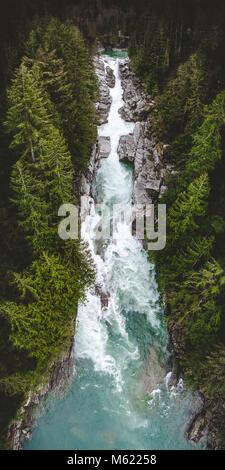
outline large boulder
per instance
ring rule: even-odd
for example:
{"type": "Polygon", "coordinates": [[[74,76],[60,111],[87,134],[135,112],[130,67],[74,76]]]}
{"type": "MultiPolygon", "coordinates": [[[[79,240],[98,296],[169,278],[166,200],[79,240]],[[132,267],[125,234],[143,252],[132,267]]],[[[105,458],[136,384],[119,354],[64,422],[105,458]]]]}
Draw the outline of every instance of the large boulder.
{"type": "Polygon", "coordinates": [[[123,94],[124,106],[120,108],[119,112],[124,120],[131,122],[132,121],[141,121],[146,119],[151,110],[154,105],[154,102],[149,95],[145,92],[142,81],[133,74],[130,69],[130,63],[129,58],[121,62],[119,67],[122,89],[123,87],[123,94]]]}
{"type": "Polygon", "coordinates": [[[118,149],[118,153],[120,161],[124,161],[126,162],[133,163],[135,158],[136,148],[135,142],[133,134],[127,134],[129,135],[121,136],[120,139],[118,149]]]}
{"type": "Polygon", "coordinates": [[[106,68],[106,79],[107,85],[111,88],[113,88],[115,85],[115,76],[113,71],[108,65],[106,68]]]}
{"type": "Polygon", "coordinates": [[[98,55],[96,55],[93,60],[94,65],[99,84],[99,100],[95,103],[96,111],[97,109],[98,119],[100,124],[104,124],[108,122],[108,116],[112,100],[110,94],[109,85],[108,83],[112,84],[113,78],[109,79],[110,75],[110,72],[107,72],[105,66],[103,59],[98,55]]]}
{"type": "Polygon", "coordinates": [[[158,195],[160,191],[160,180],[156,179],[151,179],[149,177],[145,185],[145,189],[147,190],[148,194],[154,198],[154,197],[158,196],[158,195]]]}
{"type": "MultiPolygon", "coordinates": [[[[132,163],[134,167],[134,179],[133,200],[134,204],[150,204],[156,201],[161,194],[161,187],[163,184],[163,169],[161,163],[161,157],[160,153],[157,149],[156,144],[151,135],[151,125],[149,121],[137,122],[134,128],[134,132],[130,134],[120,137],[118,152],[120,161],[124,161],[132,163]]],[[[162,189],[165,191],[165,184],[162,189]]]]}
{"type": "Polygon", "coordinates": [[[111,145],[110,138],[111,137],[99,136],[97,140],[97,159],[106,158],[108,157],[111,151],[111,145]]]}

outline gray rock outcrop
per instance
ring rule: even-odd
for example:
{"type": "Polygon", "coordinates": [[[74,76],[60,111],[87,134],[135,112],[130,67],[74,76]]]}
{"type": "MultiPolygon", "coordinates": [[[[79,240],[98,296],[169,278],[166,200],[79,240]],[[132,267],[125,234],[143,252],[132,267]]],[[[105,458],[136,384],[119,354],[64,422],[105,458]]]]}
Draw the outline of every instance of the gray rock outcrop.
{"type": "Polygon", "coordinates": [[[128,162],[132,164],[134,168],[134,176],[133,199],[133,204],[150,204],[155,202],[163,195],[167,188],[166,179],[168,175],[174,173],[174,169],[169,160],[169,154],[170,146],[160,143],[154,134],[152,129],[151,120],[149,115],[154,103],[150,96],[145,92],[144,87],[140,79],[136,77],[130,69],[130,61],[127,59],[120,63],[119,69],[123,94],[124,105],[119,111],[124,120],[136,122],[133,133],[121,137],[119,142],[118,151],[120,161],[128,162]]]}
{"type": "Polygon", "coordinates": [[[173,169],[172,165],[163,159],[162,145],[160,146],[152,135],[151,122],[148,118],[146,121],[136,123],[133,133],[125,136],[121,136],[118,148],[119,160],[132,163],[134,167],[134,179],[133,200],[134,204],[151,204],[161,197],[167,188],[165,179],[167,175],[172,173],[173,169]]]}
{"type": "Polygon", "coordinates": [[[94,58],[93,61],[95,69],[99,84],[99,100],[95,103],[96,111],[97,109],[98,119],[100,124],[104,124],[108,122],[108,116],[112,100],[110,93],[109,87],[113,87],[115,84],[115,79],[113,71],[110,67],[106,67],[103,60],[100,55],[97,54],[94,58]]]}
{"type": "Polygon", "coordinates": [[[108,66],[106,66],[106,82],[109,87],[112,88],[115,86],[115,76],[113,70],[108,66]]]}
{"type": "Polygon", "coordinates": [[[154,105],[154,102],[149,95],[145,92],[142,81],[131,72],[130,67],[130,59],[126,59],[122,62],[121,62],[119,67],[121,82],[123,90],[123,99],[125,103],[123,107],[119,111],[124,120],[129,121],[141,121],[147,118],[148,115],[154,105]]]}
{"type": "Polygon", "coordinates": [[[135,142],[133,134],[127,134],[129,135],[121,136],[120,139],[118,149],[118,153],[120,161],[126,161],[124,162],[134,163],[135,160],[136,148],[135,142]]]}
{"type": "Polygon", "coordinates": [[[88,168],[86,172],[82,174],[80,181],[79,194],[81,196],[85,195],[90,197],[92,194],[92,183],[97,171],[101,164],[101,159],[109,156],[111,150],[111,146],[110,137],[106,136],[99,136],[96,141],[92,149],[91,156],[90,156],[88,168]]]}
{"type": "Polygon", "coordinates": [[[32,428],[36,425],[36,421],[40,413],[43,406],[43,399],[50,394],[59,395],[64,395],[66,388],[70,386],[74,373],[74,336],[71,339],[71,346],[66,354],[64,354],[58,362],[52,364],[48,381],[45,385],[40,387],[39,391],[33,393],[29,393],[27,400],[20,409],[18,418],[9,426],[8,431],[7,439],[9,442],[12,450],[22,450],[22,443],[24,438],[31,439],[32,435],[32,428]]]}
{"type": "Polygon", "coordinates": [[[97,155],[97,159],[106,158],[109,156],[111,149],[110,137],[100,136],[99,136],[97,140],[97,149],[98,147],[97,155]]]}

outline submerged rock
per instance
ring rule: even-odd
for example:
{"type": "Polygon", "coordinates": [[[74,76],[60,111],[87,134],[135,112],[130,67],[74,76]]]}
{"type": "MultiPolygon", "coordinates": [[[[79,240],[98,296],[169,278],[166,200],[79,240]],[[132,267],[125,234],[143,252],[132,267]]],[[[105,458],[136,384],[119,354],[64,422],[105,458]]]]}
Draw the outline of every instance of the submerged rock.
{"type": "Polygon", "coordinates": [[[139,381],[137,389],[137,396],[139,397],[145,392],[151,394],[154,390],[158,389],[163,382],[164,381],[166,372],[165,369],[160,362],[158,355],[153,346],[150,350],[147,358],[144,365],[143,370],[140,381],[139,381]]]}

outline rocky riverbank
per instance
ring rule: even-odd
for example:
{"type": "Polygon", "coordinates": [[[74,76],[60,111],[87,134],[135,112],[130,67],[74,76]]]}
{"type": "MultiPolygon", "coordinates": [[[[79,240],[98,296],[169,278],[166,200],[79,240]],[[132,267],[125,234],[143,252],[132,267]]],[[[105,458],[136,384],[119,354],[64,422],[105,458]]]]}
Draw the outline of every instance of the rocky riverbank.
{"type": "Polygon", "coordinates": [[[150,204],[155,202],[162,196],[166,189],[166,178],[175,171],[168,158],[168,146],[160,143],[153,134],[150,113],[154,105],[154,101],[151,98],[144,90],[142,82],[131,72],[129,58],[120,64],[120,74],[123,91],[123,97],[125,104],[120,110],[121,115],[127,122],[132,121],[136,122],[134,132],[126,136],[121,136],[118,150],[120,161],[125,161],[131,163],[134,168],[134,179],[133,200],[134,204],[150,204]]]}
{"type": "MultiPolygon", "coordinates": [[[[132,121],[136,122],[134,132],[126,136],[121,136],[118,151],[120,160],[132,164],[134,169],[133,204],[153,204],[159,202],[167,187],[167,177],[175,172],[173,166],[170,162],[169,153],[169,145],[161,143],[154,134],[152,129],[151,118],[151,111],[154,106],[154,102],[151,98],[145,91],[141,80],[134,75],[130,68],[130,62],[128,58],[120,64],[120,76],[123,89],[123,97],[125,104],[120,110],[121,116],[128,122],[132,121]]],[[[212,423],[212,406],[206,398],[201,394],[195,393],[189,421],[186,427],[186,436],[192,442],[197,443],[201,440],[205,440],[209,448],[218,448],[218,440],[214,431],[212,423]]],[[[185,353],[185,345],[183,340],[182,329],[175,324],[170,327],[169,335],[170,333],[171,366],[172,370],[169,381],[169,386],[176,386],[180,378],[180,372],[179,361],[185,353]]]]}
{"type": "MultiPolygon", "coordinates": [[[[98,79],[99,91],[99,98],[97,103],[95,103],[98,121],[100,125],[108,122],[108,116],[112,100],[110,94],[110,87],[115,86],[115,77],[111,68],[105,66],[104,62],[99,54],[96,54],[93,60],[96,73],[98,79]]],[[[82,196],[92,197],[92,183],[95,177],[97,171],[100,166],[102,158],[107,158],[110,153],[111,149],[110,137],[98,136],[91,153],[87,171],[82,175],[79,184],[79,195],[82,196]]]]}
{"type": "MultiPolygon", "coordinates": [[[[174,170],[169,160],[169,150],[167,145],[162,144],[152,132],[151,113],[154,103],[150,96],[146,94],[141,81],[131,72],[129,60],[124,60],[120,65],[120,74],[123,91],[124,106],[120,111],[122,118],[129,122],[136,122],[133,133],[120,138],[118,150],[120,161],[128,162],[134,166],[133,204],[149,204],[157,202],[166,190],[166,180],[168,175],[172,174],[174,170]]],[[[44,387],[34,394],[29,395],[26,402],[18,413],[18,418],[9,428],[7,437],[13,450],[21,449],[23,438],[31,438],[32,429],[36,422],[37,415],[41,412],[43,400],[50,394],[59,394],[65,392],[66,384],[70,385],[74,372],[74,359],[73,354],[74,338],[71,338],[71,347],[58,362],[53,364],[50,370],[49,379],[44,387]]],[[[201,439],[207,437],[211,447],[216,449],[215,438],[213,442],[213,432],[209,437],[212,414],[209,403],[203,398],[196,395],[196,404],[190,412],[190,419],[187,425],[186,432],[187,438],[196,443],[201,439]]],[[[81,177],[78,183],[79,187],[79,198],[85,197],[88,201],[89,209],[93,201],[92,184],[102,159],[108,156],[111,148],[110,137],[98,137],[91,152],[88,170],[81,177]]],[[[110,67],[106,67],[100,55],[94,56],[94,64],[99,83],[99,99],[96,105],[99,124],[107,123],[111,102],[110,89],[115,83],[115,78],[110,67]]],[[[178,365],[178,360],[184,352],[184,348],[181,331],[172,326],[170,331],[171,351],[171,365],[172,371],[169,381],[170,386],[176,385],[180,377],[180,371],[178,365]]],[[[96,286],[103,308],[107,306],[108,298],[107,293],[102,292],[100,286],[96,286]]]]}
{"type": "Polygon", "coordinates": [[[108,119],[108,115],[110,108],[112,100],[110,94],[110,90],[109,88],[114,86],[115,82],[115,78],[112,71],[109,67],[105,67],[104,61],[103,61],[98,53],[93,60],[96,73],[98,79],[99,87],[99,99],[95,106],[97,111],[98,116],[99,124],[103,124],[107,123],[108,119]]]}
{"type": "MultiPolygon", "coordinates": [[[[197,409],[194,405],[193,409],[190,413],[190,418],[186,428],[186,435],[189,440],[197,444],[200,440],[204,440],[208,449],[219,450],[224,449],[224,433],[225,423],[224,419],[225,413],[225,407],[224,402],[218,395],[218,398],[213,400],[208,399],[201,393],[193,395],[198,403],[197,409]]],[[[182,333],[182,328],[174,322],[170,326],[169,333],[174,357],[173,366],[173,379],[180,375],[179,361],[181,361],[185,355],[186,347],[183,334],[182,333]]]]}
{"type": "MultiPolygon", "coordinates": [[[[74,374],[74,335],[71,339],[71,345],[68,351],[63,354],[59,361],[53,363],[49,371],[49,377],[45,385],[40,387],[35,393],[29,393],[26,401],[22,407],[18,410],[17,417],[9,427],[6,438],[12,450],[21,450],[23,439],[31,439],[32,435],[32,430],[36,422],[42,411],[45,399],[49,396],[59,396],[64,394],[71,384],[74,374]]],[[[91,186],[102,158],[106,158],[109,154],[111,149],[110,141],[110,137],[98,137],[93,147],[91,154],[87,171],[79,177],[79,181],[75,181],[77,195],[80,200],[84,196],[88,198],[91,203],[92,197],[91,186]]],[[[110,87],[113,87],[115,83],[115,78],[110,67],[105,67],[104,63],[99,54],[94,57],[94,64],[99,83],[99,101],[95,104],[97,112],[99,123],[102,124],[107,122],[111,104],[110,87]]],[[[107,303],[107,296],[100,292],[101,302],[104,307],[107,303]]]]}
{"type": "Polygon", "coordinates": [[[65,390],[70,386],[74,373],[74,336],[71,339],[71,345],[67,352],[63,355],[59,361],[52,364],[49,374],[49,378],[45,385],[41,387],[39,390],[34,393],[29,393],[26,401],[17,414],[17,419],[9,426],[6,438],[9,443],[12,450],[22,450],[22,443],[24,438],[31,439],[32,433],[32,428],[36,425],[36,421],[42,410],[44,399],[51,395],[59,396],[65,393],[65,390]]]}

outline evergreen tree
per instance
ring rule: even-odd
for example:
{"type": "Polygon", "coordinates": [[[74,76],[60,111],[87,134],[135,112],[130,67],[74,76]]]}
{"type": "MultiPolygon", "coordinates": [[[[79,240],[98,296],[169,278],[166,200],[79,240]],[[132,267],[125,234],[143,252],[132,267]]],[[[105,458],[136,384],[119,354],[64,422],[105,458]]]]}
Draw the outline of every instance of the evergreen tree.
{"type": "Polygon", "coordinates": [[[85,269],[86,276],[85,280],[80,274],[78,265],[72,264],[70,260],[65,261],[58,255],[48,255],[44,253],[40,260],[35,261],[23,275],[19,274],[14,274],[15,282],[22,296],[23,303],[19,303],[7,302],[1,306],[2,313],[10,323],[11,327],[11,339],[14,345],[20,349],[27,350],[31,356],[42,362],[51,357],[61,348],[69,345],[74,326],[73,322],[76,315],[77,302],[85,299],[85,293],[87,286],[93,282],[93,270],[86,262],[87,269],[85,269]]]}
{"type": "Polygon", "coordinates": [[[217,161],[221,159],[222,152],[221,145],[221,129],[225,124],[225,92],[221,92],[216,98],[210,106],[205,108],[205,117],[204,121],[200,127],[193,140],[193,146],[190,153],[190,157],[187,166],[187,172],[190,174],[199,174],[204,166],[206,171],[213,170],[217,162],[217,161]]]}
{"type": "Polygon", "coordinates": [[[189,186],[186,191],[180,194],[177,199],[171,207],[168,214],[168,222],[169,228],[172,232],[171,236],[172,236],[174,241],[181,235],[187,231],[199,228],[197,221],[197,217],[206,215],[207,199],[210,190],[209,185],[208,175],[204,172],[200,177],[194,180],[189,186]]]}
{"type": "Polygon", "coordinates": [[[7,118],[5,124],[8,133],[12,134],[12,141],[10,146],[18,152],[21,152],[21,156],[29,158],[34,164],[36,161],[36,145],[41,135],[43,136],[46,134],[50,118],[49,111],[50,102],[44,90],[39,68],[35,64],[31,70],[27,67],[23,61],[21,65],[16,72],[15,77],[9,90],[8,95],[9,108],[7,114],[7,118]]]}
{"type": "Polygon", "coordinates": [[[45,247],[49,236],[49,226],[48,213],[49,209],[47,201],[42,197],[45,190],[44,184],[40,174],[35,166],[32,172],[23,161],[19,161],[14,165],[11,178],[11,184],[14,194],[12,201],[17,205],[19,217],[19,225],[22,226],[26,234],[27,238],[33,247],[35,252],[37,252],[45,247]]]}
{"type": "Polygon", "coordinates": [[[68,152],[65,140],[54,126],[50,125],[48,130],[48,134],[46,138],[40,140],[40,168],[43,173],[45,182],[45,196],[53,206],[55,208],[64,203],[72,202],[72,186],[74,175],[70,153],[68,152]]]}
{"type": "Polygon", "coordinates": [[[179,322],[184,326],[187,336],[193,344],[207,343],[215,338],[214,334],[217,332],[220,326],[222,310],[220,303],[220,299],[225,283],[225,278],[224,271],[216,260],[208,261],[200,271],[192,271],[188,273],[188,279],[181,285],[185,292],[184,299],[188,296],[188,302],[184,313],[179,312],[179,322]]]}

